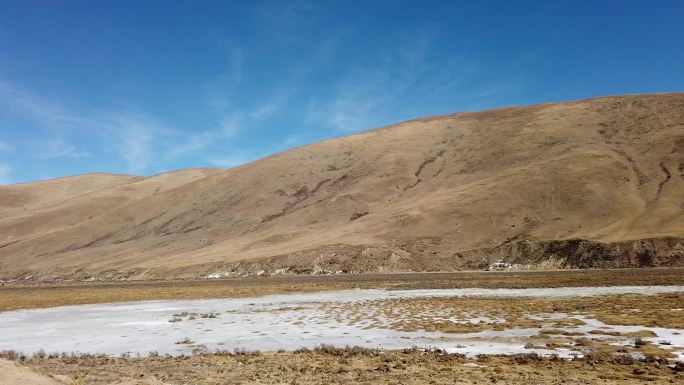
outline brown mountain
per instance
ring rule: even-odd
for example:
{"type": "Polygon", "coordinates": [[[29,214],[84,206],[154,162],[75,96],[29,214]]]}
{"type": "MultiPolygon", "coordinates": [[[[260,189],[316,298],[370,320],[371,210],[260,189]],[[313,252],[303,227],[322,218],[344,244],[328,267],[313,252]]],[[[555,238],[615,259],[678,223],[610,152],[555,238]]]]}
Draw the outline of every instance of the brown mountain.
{"type": "Polygon", "coordinates": [[[481,268],[498,259],[516,263],[534,263],[552,257],[574,267],[684,265],[684,93],[622,96],[424,118],[291,150],[232,169],[193,169],[147,177],[101,174],[86,175],[0,187],[0,278],[59,278],[102,279],[206,276],[213,273],[233,275],[248,274],[430,270],[481,268]]]}

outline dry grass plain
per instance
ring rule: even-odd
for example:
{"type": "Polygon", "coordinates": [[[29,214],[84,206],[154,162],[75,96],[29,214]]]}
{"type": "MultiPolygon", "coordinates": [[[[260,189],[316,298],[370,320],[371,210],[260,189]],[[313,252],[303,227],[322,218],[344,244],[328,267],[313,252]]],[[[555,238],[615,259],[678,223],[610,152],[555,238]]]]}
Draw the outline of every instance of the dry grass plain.
{"type": "Polygon", "coordinates": [[[684,285],[684,268],[659,268],[652,269],[578,270],[435,273],[380,274],[368,275],[308,276],[249,279],[236,279],[189,281],[131,282],[109,283],[84,283],[80,282],[51,284],[13,284],[0,287],[0,311],[84,304],[150,300],[195,299],[245,297],[288,293],[361,288],[413,289],[462,288],[474,287],[485,288],[520,288],[635,285],[684,285]]]}
{"type": "MultiPolygon", "coordinates": [[[[218,384],[488,384],[587,384],[678,383],[684,380],[683,366],[667,360],[671,352],[654,342],[639,346],[613,346],[591,333],[559,333],[553,329],[582,324],[570,318],[550,321],[556,323],[529,339],[530,348],[565,346],[586,354],[584,358],[566,359],[542,358],[532,354],[467,358],[461,355],[411,349],[404,351],[380,351],[365,349],[323,348],[293,352],[237,352],[199,353],[191,356],[111,357],[87,355],[50,355],[25,358],[4,354],[4,358],[14,360],[42,376],[39,383],[76,385],[87,384],[149,385],[218,384]],[[632,353],[640,353],[641,359],[630,358],[632,353]]],[[[238,297],[285,293],[356,288],[417,289],[422,288],[515,288],[636,285],[684,285],[684,268],[661,269],[581,270],[535,272],[483,272],[290,277],[255,279],[159,282],[93,283],[16,285],[0,287],[0,310],[92,303],[143,300],[238,297]]],[[[542,323],[524,317],[525,313],[546,313],[591,314],[597,319],[610,324],[684,328],[684,320],[670,311],[684,307],[684,297],[681,293],[650,296],[628,295],[576,298],[428,298],[383,300],[367,303],[365,319],[388,319],[398,312],[412,322],[397,321],[384,326],[401,330],[436,330],[454,333],[477,331],[484,328],[537,327],[542,323]],[[446,312],[451,316],[505,316],[506,324],[448,324],[418,315],[425,312],[446,312]]],[[[350,305],[329,310],[353,314],[359,310],[350,305]]],[[[628,337],[650,337],[645,331],[628,337]]]]}
{"type": "Polygon", "coordinates": [[[521,297],[504,299],[488,297],[430,297],[402,299],[378,300],[360,303],[334,304],[326,304],[326,313],[335,316],[349,318],[358,322],[370,320],[376,322],[375,327],[387,327],[391,329],[406,331],[422,330],[455,333],[467,333],[490,329],[501,330],[512,328],[541,328],[545,326],[551,329],[585,324],[580,319],[568,318],[539,319],[527,317],[531,314],[552,314],[557,313],[585,315],[590,314],[592,318],[611,325],[637,325],[680,329],[684,329],[684,314],[682,310],[684,303],[684,292],[646,296],[630,294],[588,297],[536,298],[521,297]],[[450,319],[467,320],[474,317],[490,320],[477,323],[454,323],[450,319]]]}
{"type": "Polygon", "coordinates": [[[569,360],[542,358],[532,355],[485,357],[477,359],[468,359],[458,355],[445,355],[438,352],[406,351],[379,352],[355,349],[339,349],[325,348],[314,351],[298,352],[196,355],[180,357],[126,358],[86,357],[60,357],[28,359],[22,363],[60,383],[98,385],[111,384],[124,385],[201,384],[212,385],[235,384],[501,384],[630,384],[654,383],[658,384],[681,383],[684,379],[683,366],[672,366],[661,360],[640,361],[613,358],[600,354],[580,359],[569,360]]]}

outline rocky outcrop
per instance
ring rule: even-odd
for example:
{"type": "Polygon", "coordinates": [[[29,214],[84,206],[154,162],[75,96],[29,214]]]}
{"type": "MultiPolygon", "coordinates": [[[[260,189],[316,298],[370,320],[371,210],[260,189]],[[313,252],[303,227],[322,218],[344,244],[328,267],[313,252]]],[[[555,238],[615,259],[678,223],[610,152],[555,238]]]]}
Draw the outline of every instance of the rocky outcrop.
{"type": "Polygon", "coordinates": [[[205,277],[214,278],[250,276],[305,275],[407,272],[429,271],[486,270],[494,263],[501,262],[515,269],[542,269],[546,266],[565,268],[612,268],[678,266],[684,266],[684,239],[666,237],[610,243],[606,243],[583,239],[557,240],[548,241],[526,240],[514,241],[499,247],[457,252],[449,256],[433,255],[429,262],[422,258],[423,254],[433,254],[428,250],[424,250],[419,257],[400,247],[336,245],[253,261],[242,261],[227,265],[214,265],[206,267],[205,277]]]}
{"type": "Polygon", "coordinates": [[[470,266],[476,268],[483,268],[495,261],[501,261],[513,264],[524,265],[535,265],[552,258],[563,261],[563,265],[568,268],[613,268],[636,267],[679,266],[684,265],[684,239],[680,238],[665,237],[610,243],[606,243],[583,239],[558,240],[546,241],[523,240],[512,242],[497,248],[476,250],[460,253],[467,259],[476,263],[470,266]]]}

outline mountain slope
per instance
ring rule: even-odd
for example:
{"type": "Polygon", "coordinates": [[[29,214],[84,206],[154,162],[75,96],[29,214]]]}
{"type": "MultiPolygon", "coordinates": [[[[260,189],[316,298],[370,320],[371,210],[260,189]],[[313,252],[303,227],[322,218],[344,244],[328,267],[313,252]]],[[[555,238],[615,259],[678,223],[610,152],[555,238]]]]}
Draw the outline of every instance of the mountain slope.
{"type": "Polygon", "coordinates": [[[204,275],[217,272],[309,272],[322,269],[348,272],[480,268],[499,258],[528,264],[553,255],[571,260],[579,258],[581,266],[616,266],[684,263],[684,93],[607,97],[573,102],[530,106],[419,119],[363,133],[304,146],[229,170],[187,170],[145,178],[100,174],[0,187],[0,276],[142,278],[204,275]]]}

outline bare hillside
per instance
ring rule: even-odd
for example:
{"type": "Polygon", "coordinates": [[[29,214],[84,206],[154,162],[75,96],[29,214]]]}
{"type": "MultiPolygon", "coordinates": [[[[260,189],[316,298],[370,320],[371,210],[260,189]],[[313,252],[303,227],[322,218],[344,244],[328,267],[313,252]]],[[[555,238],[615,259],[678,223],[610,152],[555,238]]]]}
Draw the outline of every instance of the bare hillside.
{"type": "Polygon", "coordinates": [[[186,170],[148,177],[96,174],[0,187],[0,277],[102,279],[192,277],[219,275],[445,270],[485,267],[494,260],[533,264],[552,256],[576,267],[684,265],[684,93],[668,94],[607,97],[574,102],[530,106],[419,119],[363,133],[304,146],[229,170],[203,169],[186,170]]]}

